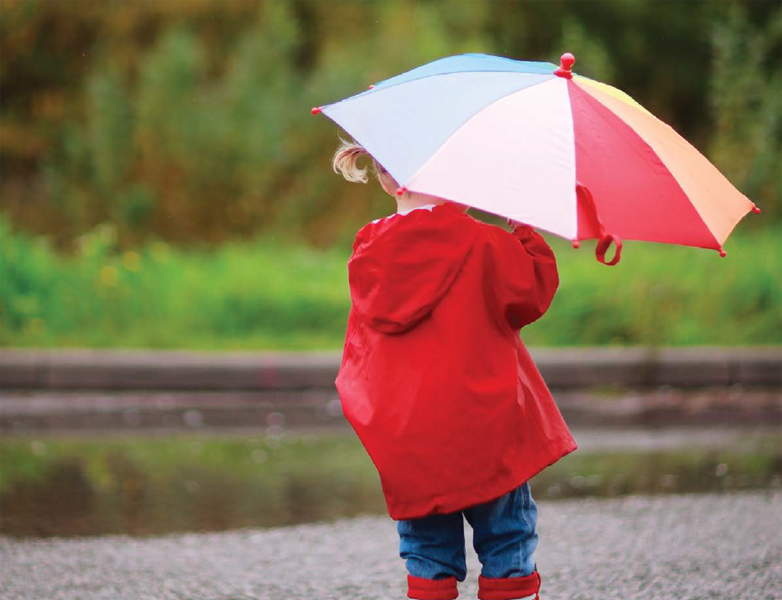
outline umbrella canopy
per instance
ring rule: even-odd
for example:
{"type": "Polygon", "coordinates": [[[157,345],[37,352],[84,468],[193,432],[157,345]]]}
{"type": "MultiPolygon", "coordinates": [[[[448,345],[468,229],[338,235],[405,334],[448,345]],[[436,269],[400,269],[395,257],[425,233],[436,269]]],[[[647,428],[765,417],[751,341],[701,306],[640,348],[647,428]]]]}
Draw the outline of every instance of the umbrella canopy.
{"type": "Polygon", "coordinates": [[[605,263],[605,251],[613,240],[618,250],[611,264],[618,262],[622,239],[642,240],[717,249],[724,256],[722,245],[740,219],[756,206],[740,192],[692,145],[627,95],[614,87],[572,73],[573,56],[564,54],[559,68],[550,63],[518,61],[485,54],[465,54],[443,58],[383,81],[352,97],[311,110],[329,117],[363,146],[398,181],[400,188],[448,199],[534,226],[574,241],[598,238],[598,259],[605,263]]]}

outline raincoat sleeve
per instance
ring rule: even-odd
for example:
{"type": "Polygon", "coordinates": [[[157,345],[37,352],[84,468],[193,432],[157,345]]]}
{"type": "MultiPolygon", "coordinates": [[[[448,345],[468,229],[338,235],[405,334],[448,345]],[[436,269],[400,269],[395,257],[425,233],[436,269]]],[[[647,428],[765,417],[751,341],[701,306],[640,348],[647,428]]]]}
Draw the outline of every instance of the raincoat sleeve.
{"type": "Polygon", "coordinates": [[[542,236],[526,225],[520,225],[510,234],[498,227],[493,227],[490,249],[491,257],[487,269],[492,280],[488,283],[500,311],[511,328],[518,329],[537,320],[546,312],[556,292],[559,282],[558,272],[554,253],[542,236]]]}

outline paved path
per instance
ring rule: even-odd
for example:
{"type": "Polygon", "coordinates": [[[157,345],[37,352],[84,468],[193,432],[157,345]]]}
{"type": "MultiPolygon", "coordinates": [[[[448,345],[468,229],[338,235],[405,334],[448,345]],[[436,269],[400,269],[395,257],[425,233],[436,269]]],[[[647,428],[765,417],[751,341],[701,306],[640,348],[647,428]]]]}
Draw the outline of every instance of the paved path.
{"type": "MultiPolygon", "coordinates": [[[[342,427],[346,426],[334,384],[340,361],[340,352],[288,353],[210,353],[170,351],[88,350],[26,350],[0,349],[0,433],[23,434],[42,432],[136,431],[263,426],[282,420],[287,428],[342,427]]],[[[573,348],[557,349],[535,348],[531,351],[569,425],[599,426],[708,425],[729,424],[782,426],[782,346],[754,348],[573,348]]]]}
{"type": "MultiPolygon", "coordinates": [[[[221,390],[332,389],[341,359],[341,352],[239,352],[209,353],[203,352],[101,349],[0,349],[0,382],[4,388],[14,389],[183,390],[221,390]]],[[[558,389],[580,389],[592,386],[656,387],[662,385],[678,387],[743,385],[779,388],[782,383],[782,346],[755,347],[673,347],[661,348],[627,347],[531,348],[530,352],[549,386],[558,389]]]]}
{"type": "MultiPolygon", "coordinates": [[[[0,537],[0,599],[5,600],[397,600],[405,597],[403,564],[396,556],[397,539],[393,522],[385,518],[365,517],[326,524],[212,534],[192,534],[142,539],[115,537],[44,541],[16,541],[0,537]]],[[[536,559],[544,580],[542,600],[782,600],[782,491],[733,494],[648,497],[539,503],[541,540],[536,559]]],[[[470,576],[460,587],[461,598],[476,598],[478,564],[474,553],[469,553],[470,576]]]]}

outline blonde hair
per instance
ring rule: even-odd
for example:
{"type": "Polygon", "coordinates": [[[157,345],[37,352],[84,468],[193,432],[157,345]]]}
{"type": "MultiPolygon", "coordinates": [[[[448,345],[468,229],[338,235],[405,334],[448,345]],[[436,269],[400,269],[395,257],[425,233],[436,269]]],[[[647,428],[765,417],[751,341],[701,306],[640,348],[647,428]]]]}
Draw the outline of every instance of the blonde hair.
{"type": "Polygon", "coordinates": [[[356,182],[367,183],[367,167],[359,168],[357,165],[357,160],[363,156],[371,156],[364,147],[354,141],[348,141],[340,138],[340,145],[336,151],[332,161],[332,165],[334,172],[342,174],[345,179],[351,182],[356,182]]]}
{"type": "Polygon", "coordinates": [[[341,173],[345,179],[351,182],[356,182],[367,183],[367,167],[359,168],[357,165],[357,160],[363,156],[368,156],[371,160],[372,171],[375,177],[380,180],[381,174],[387,177],[387,184],[391,183],[394,187],[398,187],[397,182],[385,168],[379,163],[372,156],[362,145],[354,141],[348,141],[340,138],[340,145],[336,151],[333,158],[332,163],[333,170],[337,173],[341,173]]]}

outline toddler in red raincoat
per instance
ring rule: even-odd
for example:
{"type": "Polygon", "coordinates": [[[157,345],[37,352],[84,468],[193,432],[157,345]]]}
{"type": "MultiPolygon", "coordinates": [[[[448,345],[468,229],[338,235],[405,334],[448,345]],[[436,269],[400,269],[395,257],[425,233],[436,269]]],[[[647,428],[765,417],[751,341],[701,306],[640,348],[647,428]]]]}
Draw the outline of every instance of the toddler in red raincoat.
{"type": "MultiPolygon", "coordinates": [[[[555,256],[542,237],[529,226],[512,223],[513,233],[471,218],[463,205],[407,191],[397,196],[397,184],[381,165],[372,161],[382,187],[397,200],[398,213],[369,223],[357,233],[348,267],[352,303],[342,361],[336,384],[345,414],[377,467],[390,516],[399,522],[400,553],[408,568],[408,597],[420,600],[442,600],[458,598],[457,583],[466,577],[463,517],[473,526],[475,549],[482,564],[478,598],[484,600],[537,599],[541,580],[532,556],[537,544],[537,512],[527,480],[577,447],[548,389],[518,334],[519,329],[545,313],[559,284],[555,256]]],[[[351,181],[367,181],[366,169],[358,169],[355,160],[368,153],[360,145],[344,141],[334,156],[333,167],[351,181]]]]}

